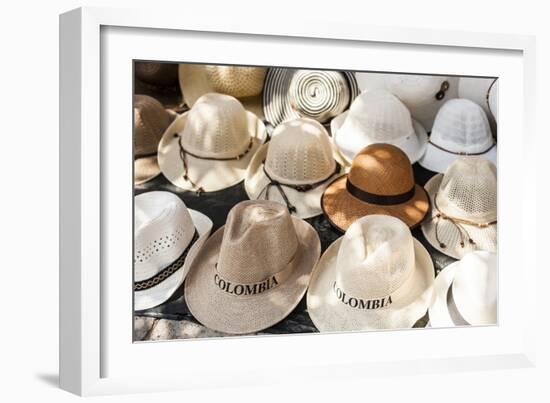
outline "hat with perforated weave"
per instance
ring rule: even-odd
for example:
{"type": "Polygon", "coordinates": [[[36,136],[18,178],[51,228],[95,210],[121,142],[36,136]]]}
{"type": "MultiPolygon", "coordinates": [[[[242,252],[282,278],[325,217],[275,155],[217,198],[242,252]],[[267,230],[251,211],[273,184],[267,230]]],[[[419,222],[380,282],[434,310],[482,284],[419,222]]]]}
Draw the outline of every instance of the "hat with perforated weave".
{"type": "Polygon", "coordinates": [[[227,95],[212,93],[203,95],[194,105],[191,110],[183,114],[170,125],[164,134],[159,145],[158,156],[160,168],[165,177],[176,186],[199,193],[215,191],[227,188],[243,180],[248,166],[254,154],[267,138],[267,134],[264,124],[253,113],[246,111],[241,103],[234,97],[227,95]]]}
{"type": "Polygon", "coordinates": [[[344,231],[356,220],[366,215],[379,214],[394,216],[402,220],[411,228],[417,226],[425,217],[429,209],[429,200],[425,190],[420,186],[415,184],[412,167],[406,154],[398,148],[390,144],[373,144],[360,151],[354,159],[348,174],[333,181],[324,192],[321,201],[323,211],[328,220],[339,230],[344,231]]]}
{"type": "Polygon", "coordinates": [[[411,328],[426,312],[431,300],[435,273],[432,261],[426,249],[412,235],[408,227],[399,219],[385,215],[370,215],[354,222],[342,237],[337,240],[326,250],[313,272],[307,295],[308,312],[317,328],[323,332],[411,328]]]}
{"type": "Polygon", "coordinates": [[[342,165],[337,152],[332,145],[327,131],[321,124],[314,120],[305,118],[301,118],[281,124],[275,128],[271,140],[260,148],[251,161],[245,179],[245,189],[250,199],[264,199],[276,201],[285,205],[291,213],[301,218],[308,218],[322,214],[320,202],[322,193],[331,181],[342,172],[342,165]]]}
{"type": "Polygon", "coordinates": [[[405,105],[395,96],[383,89],[377,89],[360,94],[354,101],[349,110],[343,113],[331,121],[331,129],[334,142],[340,152],[349,165],[359,150],[371,144],[378,143],[386,143],[395,145],[405,152],[412,163],[416,162],[424,153],[428,140],[426,132],[420,123],[412,119],[409,111],[405,105]]]}
{"type": "Polygon", "coordinates": [[[280,203],[269,201],[243,201],[232,208],[228,215],[226,224],[211,236],[194,260],[186,280],[184,292],[187,305],[195,318],[209,328],[228,333],[242,334],[260,331],[281,321],[296,307],[306,292],[311,272],[320,257],[320,240],[315,230],[306,222],[290,215],[287,209],[280,203]]]}
{"type": "Polygon", "coordinates": [[[480,157],[461,157],[454,161],[444,174],[439,174],[433,177],[426,183],[425,188],[430,197],[432,206],[431,217],[422,224],[422,230],[428,242],[441,252],[458,260],[469,252],[479,250],[496,252],[497,242],[497,168],[489,161],[480,157]]]}
{"type": "Polygon", "coordinates": [[[210,233],[212,226],[211,220],[201,213],[188,209],[180,198],[169,192],[156,191],[140,194],[134,198],[134,226],[135,230],[134,241],[134,310],[148,309],[167,301],[183,282],[189,268],[190,264],[210,233]]]}

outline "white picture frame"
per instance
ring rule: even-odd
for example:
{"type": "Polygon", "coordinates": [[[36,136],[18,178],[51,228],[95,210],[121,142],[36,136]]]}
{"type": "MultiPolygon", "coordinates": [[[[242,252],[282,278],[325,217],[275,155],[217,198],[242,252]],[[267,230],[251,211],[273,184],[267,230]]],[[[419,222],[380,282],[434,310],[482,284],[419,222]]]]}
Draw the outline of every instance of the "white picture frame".
{"type": "Polygon", "coordinates": [[[296,378],[330,381],[374,375],[522,367],[534,366],[536,259],[536,245],[528,236],[536,232],[536,220],[528,220],[528,206],[536,205],[535,175],[525,176],[513,166],[519,160],[527,162],[535,154],[536,142],[534,133],[535,41],[530,36],[382,27],[291,18],[283,24],[267,20],[234,23],[231,19],[201,18],[170,11],[81,8],[60,16],[60,386],[78,395],[128,393],[269,383],[296,382],[296,378]],[[499,233],[499,321],[497,326],[450,329],[430,329],[359,333],[273,336],[149,343],[132,343],[131,274],[131,147],[131,65],[132,59],[310,67],[499,77],[499,178],[499,233]],[[530,192],[519,192],[510,184],[519,183],[530,192]],[[185,366],[178,358],[185,357],[185,366]]]}

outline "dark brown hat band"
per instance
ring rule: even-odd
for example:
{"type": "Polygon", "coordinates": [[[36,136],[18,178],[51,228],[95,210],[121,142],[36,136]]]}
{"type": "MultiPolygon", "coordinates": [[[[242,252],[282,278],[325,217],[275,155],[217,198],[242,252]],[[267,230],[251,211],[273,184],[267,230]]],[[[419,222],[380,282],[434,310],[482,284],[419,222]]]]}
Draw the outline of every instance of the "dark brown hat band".
{"type": "Polygon", "coordinates": [[[381,205],[394,205],[404,203],[408,201],[414,197],[415,193],[415,185],[408,191],[400,194],[394,195],[381,195],[368,192],[363,190],[352,184],[348,177],[346,180],[346,188],[348,192],[358,199],[364,202],[372,204],[381,205]]]}

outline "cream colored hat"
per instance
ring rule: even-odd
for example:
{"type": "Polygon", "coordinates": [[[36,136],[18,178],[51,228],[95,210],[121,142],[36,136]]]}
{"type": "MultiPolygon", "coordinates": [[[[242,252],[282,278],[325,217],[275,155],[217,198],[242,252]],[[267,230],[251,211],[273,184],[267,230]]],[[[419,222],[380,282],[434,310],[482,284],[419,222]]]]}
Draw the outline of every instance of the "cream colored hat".
{"type": "Polygon", "coordinates": [[[365,147],[375,143],[386,143],[394,145],[404,151],[412,163],[416,162],[424,153],[428,140],[427,134],[422,125],[412,119],[409,110],[399,99],[384,89],[377,89],[362,93],[353,102],[349,110],[341,114],[331,122],[331,130],[334,142],[341,154],[349,165],[357,153],[365,147]]]}
{"type": "Polygon", "coordinates": [[[204,95],[196,102],[191,110],[185,113],[172,123],[165,132],[159,145],[158,156],[160,168],[165,177],[176,186],[186,190],[201,192],[210,192],[227,188],[243,180],[248,166],[254,154],[267,138],[267,134],[264,124],[253,113],[246,111],[236,98],[226,95],[213,93],[204,95]]]}
{"type": "Polygon", "coordinates": [[[428,132],[431,131],[436,115],[441,106],[448,100],[458,97],[458,77],[402,74],[363,73],[356,73],[357,81],[362,92],[369,91],[380,88],[385,89],[395,95],[406,105],[414,119],[419,121],[428,132]]]}
{"type": "Polygon", "coordinates": [[[196,211],[188,209],[180,198],[170,192],[158,191],[139,194],[134,199],[134,226],[135,230],[134,243],[134,310],[141,310],[151,308],[167,301],[183,282],[192,260],[208,237],[212,228],[212,222],[208,217],[196,211]]]}
{"type": "Polygon", "coordinates": [[[185,284],[185,300],[193,316],[204,325],[212,329],[228,333],[241,334],[256,332],[272,326],[285,318],[299,303],[306,291],[311,272],[320,257],[320,240],[313,227],[301,219],[291,216],[282,204],[269,201],[242,201],[229,212],[226,225],[214,233],[194,260],[185,284]]]}
{"type": "Polygon", "coordinates": [[[446,327],[470,325],[494,325],[497,321],[497,293],[498,289],[497,278],[497,255],[491,252],[481,251],[476,251],[467,254],[459,261],[447,266],[437,277],[434,284],[434,292],[429,311],[430,323],[432,327],[446,327]]]}
{"type": "Polygon", "coordinates": [[[432,295],[432,289],[435,273],[433,264],[427,251],[417,240],[413,238],[409,229],[402,221],[394,217],[383,215],[371,215],[355,221],[343,236],[336,241],[326,250],[313,272],[307,296],[308,311],[316,327],[321,331],[345,331],[411,328],[427,311],[432,295]]]}
{"type": "Polygon", "coordinates": [[[477,250],[484,250],[495,252],[497,245],[497,169],[492,163],[482,157],[461,157],[454,161],[444,174],[439,174],[433,177],[426,183],[425,188],[431,200],[431,219],[426,220],[422,225],[422,230],[426,238],[432,246],[443,253],[456,259],[460,259],[469,252],[477,250]]]}
{"type": "Polygon", "coordinates": [[[251,161],[245,179],[245,188],[249,199],[264,199],[276,201],[285,205],[291,213],[301,218],[309,218],[322,214],[320,200],[323,192],[330,182],[342,172],[342,165],[337,161],[338,155],[332,145],[327,131],[320,123],[311,119],[301,118],[281,124],[275,128],[271,140],[260,148],[251,161]]]}
{"type": "Polygon", "coordinates": [[[219,93],[229,95],[239,99],[246,109],[250,111],[262,120],[263,116],[262,99],[261,95],[267,68],[261,67],[231,66],[191,64],[179,64],[179,79],[182,95],[187,105],[191,108],[202,95],[209,93],[219,93]]]}

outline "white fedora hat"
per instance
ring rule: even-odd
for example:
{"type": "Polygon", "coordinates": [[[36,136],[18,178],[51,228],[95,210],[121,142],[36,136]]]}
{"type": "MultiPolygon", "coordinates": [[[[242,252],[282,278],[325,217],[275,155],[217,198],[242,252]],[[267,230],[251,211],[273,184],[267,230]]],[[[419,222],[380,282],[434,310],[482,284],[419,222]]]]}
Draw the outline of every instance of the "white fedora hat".
{"type": "Polygon", "coordinates": [[[320,331],[346,331],[411,328],[427,311],[431,299],[435,272],[433,264],[427,251],[417,240],[413,238],[409,229],[402,221],[394,217],[383,215],[371,215],[357,220],[349,227],[344,236],[335,241],[325,252],[313,272],[307,296],[307,307],[313,322],[320,331]]]}
{"type": "Polygon", "coordinates": [[[183,282],[192,261],[197,253],[208,237],[212,228],[212,221],[202,213],[188,209],[180,198],[169,192],[155,191],[140,194],[134,198],[134,225],[135,229],[134,242],[134,310],[141,310],[151,308],[167,301],[183,282]]]}
{"type": "Polygon", "coordinates": [[[301,70],[285,68],[270,68],[266,76],[263,95],[264,113],[267,121],[274,126],[287,121],[302,117],[314,119],[324,124],[347,109],[359,92],[354,73],[348,72],[317,70],[301,70]]]}
{"type": "Polygon", "coordinates": [[[160,168],[165,177],[176,186],[186,190],[201,192],[209,192],[224,189],[236,184],[243,180],[249,163],[254,154],[267,138],[266,128],[261,120],[254,114],[245,110],[237,99],[227,95],[213,93],[204,95],[197,101],[191,110],[183,114],[170,125],[163,135],[159,145],[158,154],[160,168]]]}
{"type": "Polygon", "coordinates": [[[245,179],[245,189],[250,199],[266,199],[285,204],[291,213],[301,218],[309,218],[322,214],[320,200],[324,191],[331,181],[343,172],[342,165],[337,161],[339,157],[331,142],[328,134],[324,126],[312,119],[302,118],[280,124],[275,128],[271,140],[260,148],[251,161],[245,179]]]}
{"type": "Polygon", "coordinates": [[[435,280],[433,297],[429,310],[429,314],[431,327],[446,327],[470,325],[495,325],[497,320],[497,254],[485,251],[475,251],[467,254],[460,260],[444,268],[435,280]]]}
{"type": "Polygon", "coordinates": [[[429,139],[429,143],[423,156],[419,161],[420,165],[429,170],[440,173],[445,172],[448,166],[456,159],[461,156],[482,156],[497,165],[497,144],[492,136],[486,114],[480,106],[468,99],[453,99],[444,104],[438,113],[429,139]]]}
{"type": "Polygon", "coordinates": [[[299,218],[291,216],[286,208],[279,203],[268,201],[243,201],[233,207],[228,216],[226,225],[213,234],[196,257],[185,282],[184,294],[188,308],[197,320],[211,329],[234,334],[242,334],[260,331],[281,321],[296,307],[306,292],[311,272],[320,257],[320,239],[313,227],[299,218]]]}
{"type": "Polygon", "coordinates": [[[427,240],[435,248],[443,253],[456,259],[460,259],[469,252],[477,250],[484,250],[495,252],[497,245],[497,168],[489,161],[480,157],[461,157],[453,162],[444,174],[439,174],[433,177],[426,183],[425,188],[430,198],[431,204],[431,218],[424,221],[421,228],[427,240]]]}
{"type": "Polygon", "coordinates": [[[458,77],[403,74],[377,73],[356,73],[357,82],[362,92],[377,89],[385,89],[395,95],[406,105],[414,119],[419,121],[428,132],[431,131],[436,115],[439,109],[447,100],[458,97],[458,77]]]}
{"type": "Polygon", "coordinates": [[[356,154],[366,146],[377,143],[385,143],[394,145],[404,151],[412,163],[416,162],[424,153],[428,140],[427,133],[420,123],[412,119],[409,111],[405,105],[395,96],[382,88],[362,93],[354,100],[349,110],[341,114],[331,122],[331,130],[334,143],[348,164],[352,161],[356,154]]]}

